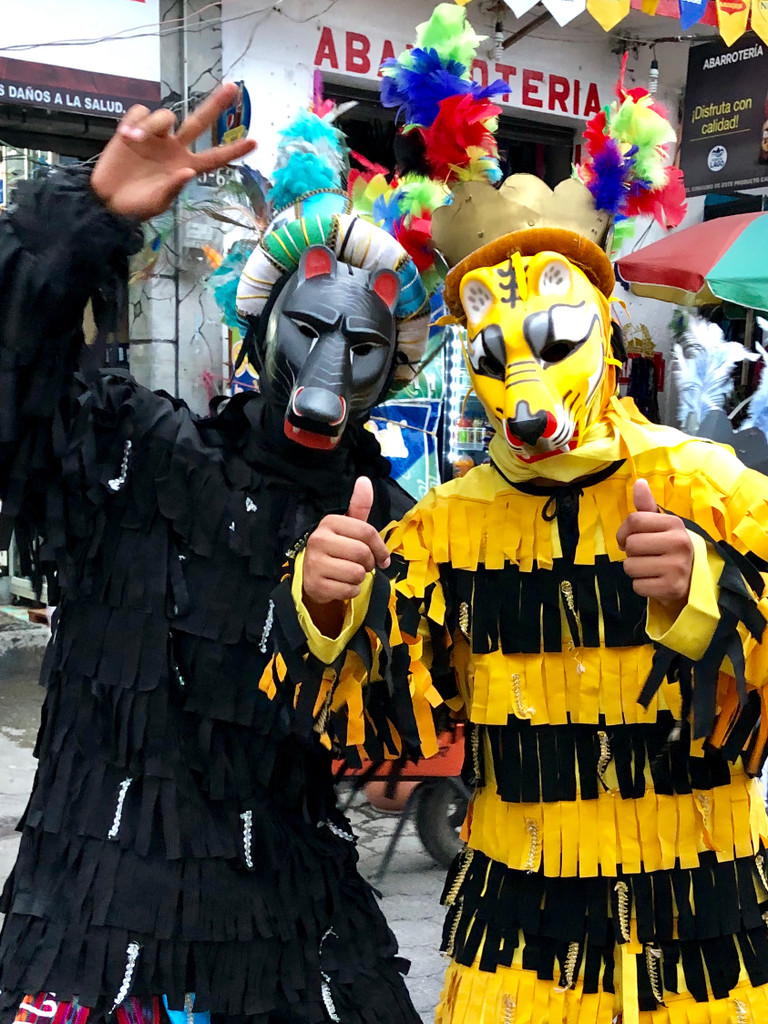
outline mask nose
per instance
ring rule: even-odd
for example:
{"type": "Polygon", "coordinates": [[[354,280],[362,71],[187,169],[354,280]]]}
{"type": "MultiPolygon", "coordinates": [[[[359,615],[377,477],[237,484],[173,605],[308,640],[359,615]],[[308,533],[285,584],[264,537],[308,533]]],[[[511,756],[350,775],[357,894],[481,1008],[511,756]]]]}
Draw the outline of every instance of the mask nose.
{"type": "Polygon", "coordinates": [[[525,400],[518,404],[517,412],[514,418],[507,418],[507,432],[530,447],[534,446],[544,433],[548,423],[548,416],[546,411],[540,410],[533,413],[525,400]]]}
{"type": "Polygon", "coordinates": [[[336,425],[342,421],[346,413],[346,404],[344,398],[324,388],[319,388],[311,387],[299,387],[296,391],[293,398],[293,410],[296,415],[332,426],[336,425]]]}

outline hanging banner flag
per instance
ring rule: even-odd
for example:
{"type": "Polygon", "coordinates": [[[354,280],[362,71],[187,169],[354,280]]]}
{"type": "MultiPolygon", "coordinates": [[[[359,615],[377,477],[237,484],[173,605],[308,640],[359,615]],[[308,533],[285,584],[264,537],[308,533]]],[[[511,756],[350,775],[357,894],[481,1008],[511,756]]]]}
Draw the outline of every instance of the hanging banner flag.
{"type": "Polygon", "coordinates": [[[768,43],[768,0],[752,0],[751,19],[751,29],[766,43],[768,43]]]}
{"type": "Polygon", "coordinates": [[[561,28],[566,25],[586,9],[586,0],[542,0],[543,4],[559,25],[561,28]]]}
{"type": "Polygon", "coordinates": [[[731,46],[746,32],[749,14],[749,0],[715,0],[718,14],[718,23],[720,34],[726,45],[731,46]]]}
{"type": "Polygon", "coordinates": [[[591,15],[606,32],[610,30],[629,14],[630,8],[630,0],[587,0],[586,7],[591,15]]]}
{"type": "Polygon", "coordinates": [[[513,11],[516,18],[522,18],[539,0],[505,0],[506,5],[513,11]]]}
{"type": "Polygon", "coordinates": [[[659,4],[659,0],[642,0],[641,8],[643,12],[651,16],[655,16],[659,4]]]}
{"type": "Polygon", "coordinates": [[[707,10],[707,0],[679,0],[681,26],[684,31],[687,30],[699,22],[703,17],[707,10]]]}

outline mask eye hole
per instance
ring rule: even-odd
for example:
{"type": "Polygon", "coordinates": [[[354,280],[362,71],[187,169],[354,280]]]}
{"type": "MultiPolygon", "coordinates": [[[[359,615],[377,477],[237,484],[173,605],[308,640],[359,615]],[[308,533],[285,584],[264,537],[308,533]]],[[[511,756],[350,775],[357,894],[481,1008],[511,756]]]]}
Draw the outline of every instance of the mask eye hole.
{"type": "Polygon", "coordinates": [[[571,270],[563,260],[551,260],[544,267],[539,276],[538,289],[540,295],[564,295],[570,290],[572,282],[571,270]]]}
{"type": "Polygon", "coordinates": [[[472,323],[478,323],[483,319],[493,303],[494,299],[493,295],[483,283],[477,280],[469,280],[461,289],[461,300],[468,319],[472,323]]]}

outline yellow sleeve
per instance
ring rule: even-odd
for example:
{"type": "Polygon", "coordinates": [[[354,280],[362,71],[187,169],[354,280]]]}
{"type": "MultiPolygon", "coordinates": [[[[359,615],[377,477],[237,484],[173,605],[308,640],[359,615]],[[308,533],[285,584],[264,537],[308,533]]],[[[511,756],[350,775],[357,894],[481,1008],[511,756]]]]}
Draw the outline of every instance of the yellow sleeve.
{"type": "Polygon", "coordinates": [[[306,550],[302,550],[296,557],[291,585],[291,591],[299,623],[305,635],[310,652],[324,664],[330,665],[339,657],[362,624],[368,610],[373,579],[373,573],[368,573],[362,585],[360,594],[352,600],[347,602],[342,628],[337,638],[330,638],[323,635],[315,625],[303,601],[303,563],[306,550]]]}
{"type": "Polygon", "coordinates": [[[694,558],[688,602],[675,618],[663,604],[656,600],[649,599],[647,608],[646,631],[650,639],[694,661],[701,659],[709,645],[720,617],[718,606],[719,580],[724,564],[717,551],[700,536],[688,530],[693,546],[694,558]]]}

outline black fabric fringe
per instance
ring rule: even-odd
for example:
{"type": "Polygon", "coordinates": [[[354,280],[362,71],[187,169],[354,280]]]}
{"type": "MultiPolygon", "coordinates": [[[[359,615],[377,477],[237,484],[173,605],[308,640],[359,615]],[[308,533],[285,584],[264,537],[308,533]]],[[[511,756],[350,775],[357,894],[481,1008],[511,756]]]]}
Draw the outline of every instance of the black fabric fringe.
{"type": "MultiPolygon", "coordinates": [[[[597,725],[571,724],[559,726],[545,725],[537,726],[511,715],[505,726],[473,726],[480,734],[480,749],[484,749],[483,737],[487,735],[498,794],[504,802],[560,802],[596,799],[608,786],[598,773],[603,748],[607,740],[610,758],[602,768],[602,775],[610,764],[614,767],[620,796],[625,799],[639,799],[646,793],[646,768],[655,792],[663,795],[684,794],[729,784],[731,776],[727,762],[720,753],[706,750],[702,757],[690,755],[691,729],[689,722],[678,723],[670,712],[660,712],[656,722],[607,726],[602,718],[597,725]],[[602,747],[600,733],[605,734],[602,747]]],[[[486,783],[484,775],[478,778],[480,786],[486,783]]]]}
{"type": "Polygon", "coordinates": [[[730,659],[735,675],[740,711],[725,746],[727,758],[732,759],[746,747],[747,759],[752,762],[754,774],[759,774],[766,757],[768,750],[755,751],[760,715],[760,703],[758,693],[747,693],[744,656],[738,625],[742,623],[756,640],[760,642],[767,622],[755,603],[764,593],[764,581],[753,560],[743,555],[726,542],[713,539],[696,524],[680,516],[688,530],[704,538],[717,552],[724,564],[719,581],[718,605],[720,617],[710,644],[700,660],[695,663],[658,644],[651,672],[638,699],[644,707],[648,706],[665,677],[680,682],[684,698],[686,719],[691,706],[693,711],[693,736],[697,739],[711,735],[717,716],[717,693],[719,673],[724,660],[730,659]]]}
{"type": "Polygon", "coordinates": [[[561,652],[568,641],[579,647],[630,647],[649,643],[645,631],[646,600],[636,595],[621,563],[611,561],[608,555],[597,555],[594,565],[576,565],[568,559],[555,559],[551,569],[537,568],[525,573],[516,565],[507,562],[502,569],[488,569],[480,563],[475,570],[459,570],[441,564],[441,578],[449,610],[447,620],[452,632],[459,628],[459,611],[463,603],[469,607],[471,644],[474,654],[486,654],[500,649],[505,654],[538,654],[542,652],[561,652]],[[574,608],[573,612],[562,595],[561,585],[566,582],[571,585],[574,608]],[[562,636],[561,607],[566,613],[570,636],[562,636]],[[602,619],[605,638],[601,642],[600,625],[602,619]]]}
{"type": "MultiPolygon", "coordinates": [[[[140,388],[127,374],[90,369],[78,375],[83,307],[96,288],[105,287],[140,243],[138,230],[100,207],[83,174],[58,174],[22,193],[18,208],[0,219],[0,498],[3,502],[3,539],[14,524],[24,564],[39,586],[47,576],[59,605],[42,673],[46,696],[37,747],[39,770],[24,821],[19,857],[0,901],[5,918],[0,939],[0,1007],[17,1005],[24,994],[48,991],[95,1006],[114,999],[124,980],[128,943],[142,946],[130,995],[168,994],[180,1008],[186,992],[197,992],[195,1008],[271,1024],[282,1008],[307,1024],[328,1020],[321,989],[321,967],[339,987],[339,1006],[360,997],[368,984],[381,983],[342,1019],[364,1024],[418,1023],[402,982],[396,944],[366,883],[359,877],[348,825],[336,806],[329,752],[298,723],[290,703],[270,703],[258,682],[272,654],[270,599],[289,549],[326,513],[346,510],[357,475],[371,476],[376,494],[372,520],[381,526],[404,509],[403,493],[392,484],[375,440],[356,424],[334,453],[286,452],[281,413],[255,395],[235,396],[208,419],[197,421],[181,401],[140,388]]],[[[382,706],[395,717],[404,701],[400,695],[382,706]]]]}
{"type": "MultiPolygon", "coordinates": [[[[686,987],[698,1002],[708,1001],[707,977],[714,998],[726,998],[738,981],[740,950],[753,987],[768,983],[768,937],[762,915],[768,906],[768,892],[763,884],[765,856],[761,851],[762,875],[753,857],[719,863],[714,852],[701,853],[699,868],[588,878],[555,878],[509,869],[478,851],[465,850],[457,857],[445,883],[443,902],[453,897],[444,926],[443,946],[459,964],[473,965],[482,945],[479,968],[492,973],[499,966],[509,966],[520,941],[526,942],[522,965],[544,979],[565,983],[566,961],[574,943],[578,945],[577,970],[583,968],[584,992],[613,991],[613,970],[616,946],[626,941],[621,922],[628,920],[620,906],[616,883],[627,884],[626,913],[635,917],[639,942],[660,952],[659,973],[665,991],[677,992],[677,964],[682,961],[686,987]]],[[[645,954],[637,957],[641,1009],[651,1010],[657,1007],[645,954]]]]}

